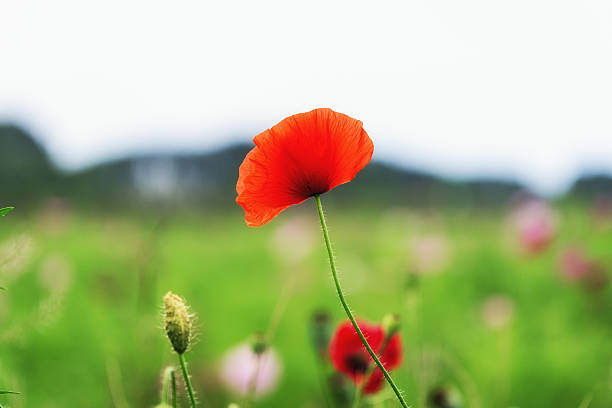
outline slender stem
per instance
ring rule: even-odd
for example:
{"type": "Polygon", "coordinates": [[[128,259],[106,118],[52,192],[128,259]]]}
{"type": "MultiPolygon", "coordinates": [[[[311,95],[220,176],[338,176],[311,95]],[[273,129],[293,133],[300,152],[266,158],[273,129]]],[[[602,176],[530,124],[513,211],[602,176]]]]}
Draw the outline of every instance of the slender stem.
{"type": "Polygon", "coordinates": [[[320,195],[314,195],[326,245],[331,269],[334,282],[340,301],[348,317],[355,329],[361,341],[370,355],[381,370],[385,378],[395,393],[402,407],[408,408],[408,406],[404,400],[399,389],[397,387],[387,371],[365,338],[346,302],[338,277],[333,250],[331,244],[321,202],[320,195]]]}
{"type": "MultiPolygon", "coordinates": [[[[365,387],[369,381],[376,368],[376,366],[369,364],[367,368],[366,372],[360,384],[356,388],[356,392],[355,397],[353,403],[353,408],[358,408],[362,397],[363,393],[365,387]]],[[[382,345],[381,346],[379,351],[382,356],[392,336],[386,335],[382,345]]]]}
{"type": "Polygon", "coordinates": [[[321,369],[319,375],[319,379],[321,390],[326,407],[331,408],[338,408],[334,397],[331,393],[329,389],[328,379],[329,379],[328,373],[325,369],[326,367],[320,364],[321,369]]]}
{"type": "Polygon", "coordinates": [[[179,354],[179,360],[184,380],[189,396],[192,408],[196,408],[196,402],[194,393],[189,376],[186,366],[183,354],[179,354]]]}
{"type": "Polygon", "coordinates": [[[356,387],[356,389],[355,396],[353,401],[352,408],[357,408],[359,407],[362,395],[362,387],[360,386],[358,387],[356,387]]]}
{"type": "Polygon", "coordinates": [[[172,406],[176,408],[176,389],[175,370],[172,366],[165,369],[163,376],[162,386],[161,401],[163,404],[170,405],[168,394],[169,389],[171,392],[172,406]]]}
{"type": "Polygon", "coordinates": [[[256,397],[259,376],[260,372],[262,356],[261,354],[257,354],[256,356],[255,369],[252,377],[250,381],[247,393],[246,405],[250,407],[253,403],[256,397]]]}
{"type": "Polygon", "coordinates": [[[176,383],[176,379],[175,372],[174,369],[171,373],[171,388],[172,394],[171,392],[172,398],[172,406],[173,408],[177,408],[177,402],[176,383]]]}

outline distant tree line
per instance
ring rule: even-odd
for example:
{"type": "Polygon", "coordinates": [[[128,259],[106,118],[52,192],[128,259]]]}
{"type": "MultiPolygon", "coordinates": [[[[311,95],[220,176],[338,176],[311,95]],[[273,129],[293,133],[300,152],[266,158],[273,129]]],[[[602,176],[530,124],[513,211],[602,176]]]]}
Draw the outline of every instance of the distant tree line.
{"type": "MultiPolygon", "coordinates": [[[[251,146],[237,145],[211,152],[187,154],[162,154],[136,155],[95,165],[80,171],[64,172],[57,168],[43,147],[25,130],[12,124],[0,125],[0,206],[15,205],[24,208],[34,208],[47,198],[63,199],[80,207],[103,208],[155,208],[159,205],[179,205],[185,207],[221,208],[233,204],[239,165],[251,146]]],[[[332,205],[359,198],[359,202],[369,206],[411,206],[424,207],[455,206],[500,208],[511,203],[514,197],[527,190],[516,181],[498,180],[471,180],[459,182],[446,180],[427,173],[374,161],[358,175],[359,182],[339,187],[337,193],[328,196],[332,205]]],[[[612,178],[600,175],[591,175],[580,178],[568,192],[569,196],[590,200],[601,195],[612,195],[612,178]]]]}

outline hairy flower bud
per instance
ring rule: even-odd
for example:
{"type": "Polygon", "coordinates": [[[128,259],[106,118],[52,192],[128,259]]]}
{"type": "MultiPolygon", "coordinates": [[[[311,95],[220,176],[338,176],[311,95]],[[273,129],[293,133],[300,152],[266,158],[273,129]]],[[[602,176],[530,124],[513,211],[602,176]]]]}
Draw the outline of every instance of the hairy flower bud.
{"type": "Polygon", "coordinates": [[[383,329],[385,333],[386,338],[389,338],[398,332],[400,327],[400,320],[398,314],[388,314],[383,318],[382,325],[383,329]]]}
{"type": "Polygon", "coordinates": [[[268,348],[268,344],[263,334],[261,333],[255,333],[251,342],[251,346],[253,351],[256,355],[260,355],[264,353],[267,349],[268,348]]]}
{"type": "Polygon", "coordinates": [[[189,345],[192,329],[192,317],[187,306],[182,298],[169,291],[163,298],[164,308],[164,328],[173,348],[179,355],[185,353],[189,345]]]}
{"type": "Polygon", "coordinates": [[[310,327],[310,331],[311,341],[320,358],[325,361],[327,358],[327,349],[331,336],[332,329],[331,324],[331,316],[325,311],[321,310],[314,313],[311,318],[310,327]]]}

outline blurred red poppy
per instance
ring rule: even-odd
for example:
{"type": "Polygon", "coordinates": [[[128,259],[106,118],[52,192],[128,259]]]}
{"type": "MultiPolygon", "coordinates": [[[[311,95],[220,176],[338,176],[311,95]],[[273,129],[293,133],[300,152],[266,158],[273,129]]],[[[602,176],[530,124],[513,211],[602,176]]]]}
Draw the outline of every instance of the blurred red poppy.
{"type": "Polygon", "coordinates": [[[332,110],[322,108],[288,117],[273,127],[261,133],[254,138],[255,146],[247,155],[240,167],[238,180],[236,188],[238,195],[236,202],[245,209],[245,222],[250,226],[260,226],[268,222],[283,210],[292,205],[298,204],[314,195],[324,193],[340,185],[351,181],[361,169],[367,165],[373,155],[373,143],[362,126],[362,122],[332,110]]]}
{"type": "MultiPolygon", "coordinates": [[[[355,384],[360,385],[367,378],[367,382],[363,388],[364,394],[373,394],[382,388],[384,378],[381,371],[377,366],[375,371],[370,371],[375,364],[360,339],[355,329],[350,322],[346,321],[338,327],[330,342],[329,349],[330,360],[335,368],[349,377],[355,384]],[[372,373],[367,377],[368,372],[372,373]]],[[[358,325],[372,348],[379,357],[384,367],[389,371],[400,366],[402,359],[402,344],[399,334],[395,334],[387,340],[382,325],[374,325],[358,320],[358,325]]]]}
{"type": "Polygon", "coordinates": [[[606,287],[609,280],[608,275],[603,265],[599,262],[588,257],[584,250],[579,247],[571,247],[564,250],[561,257],[560,262],[561,270],[565,279],[571,282],[579,282],[586,290],[593,291],[597,291],[606,287]]]}

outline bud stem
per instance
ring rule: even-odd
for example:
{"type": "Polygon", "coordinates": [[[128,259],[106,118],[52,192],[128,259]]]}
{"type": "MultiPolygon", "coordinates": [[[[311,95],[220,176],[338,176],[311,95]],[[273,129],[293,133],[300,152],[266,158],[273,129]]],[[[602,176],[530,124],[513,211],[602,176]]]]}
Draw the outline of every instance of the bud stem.
{"type": "Polygon", "coordinates": [[[187,389],[189,396],[192,408],[196,408],[196,402],[194,392],[191,383],[189,375],[187,370],[186,365],[183,354],[178,354],[180,364],[182,373],[184,378],[185,385],[187,389]]]}
{"type": "Polygon", "coordinates": [[[176,390],[176,386],[175,369],[172,367],[168,367],[164,372],[162,384],[161,403],[177,408],[176,390]],[[168,394],[169,388],[171,392],[171,402],[169,401],[168,394]]]}
{"type": "Polygon", "coordinates": [[[320,195],[316,194],[314,197],[316,203],[326,245],[331,269],[334,282],[340,301],[348,317],[356,331],[361,341],[370,355],[381,370],[385,378],[393,390],[402,407],[409,408],[402,396],[401,393],[373,350],[365,338],[346,302],[342,289],[340,285],[336,268],[334,255],[330,240],[321,202],[320,195]]]}
{"type": "Polygon", "coordinates": [[[173,408],[177,408],[177,402],[176,383],[176,377],[174,369],[171,373],[171,380],[172,400],[172,406],[173,408]]]}
{"type": "Polygon", "coordinates": [[[256,398],[258,382],[258,378],[260,373],[261,366],[261,362],[262,356],[258,352],[256,355],[256,363],[254,372],[249,384],[246,396],[246,400],[245,405],[248,407],[252,405],[256,398]]]}
{"type": "MultiPolygon", "coordinates": [[[[352,407],[354,408],[358,408],[360,404],[361,399],[363,395],[363,392],[365,387],[369,381],[376,368],[373,364],[369,364],[366,372],[360,384],[356,387],[356,391],[355,396],[352,407]]],[[[381,356],[383,354],[392,336],[386,334],[382,346],[381,344],[380,352],[381,356]]]]}

